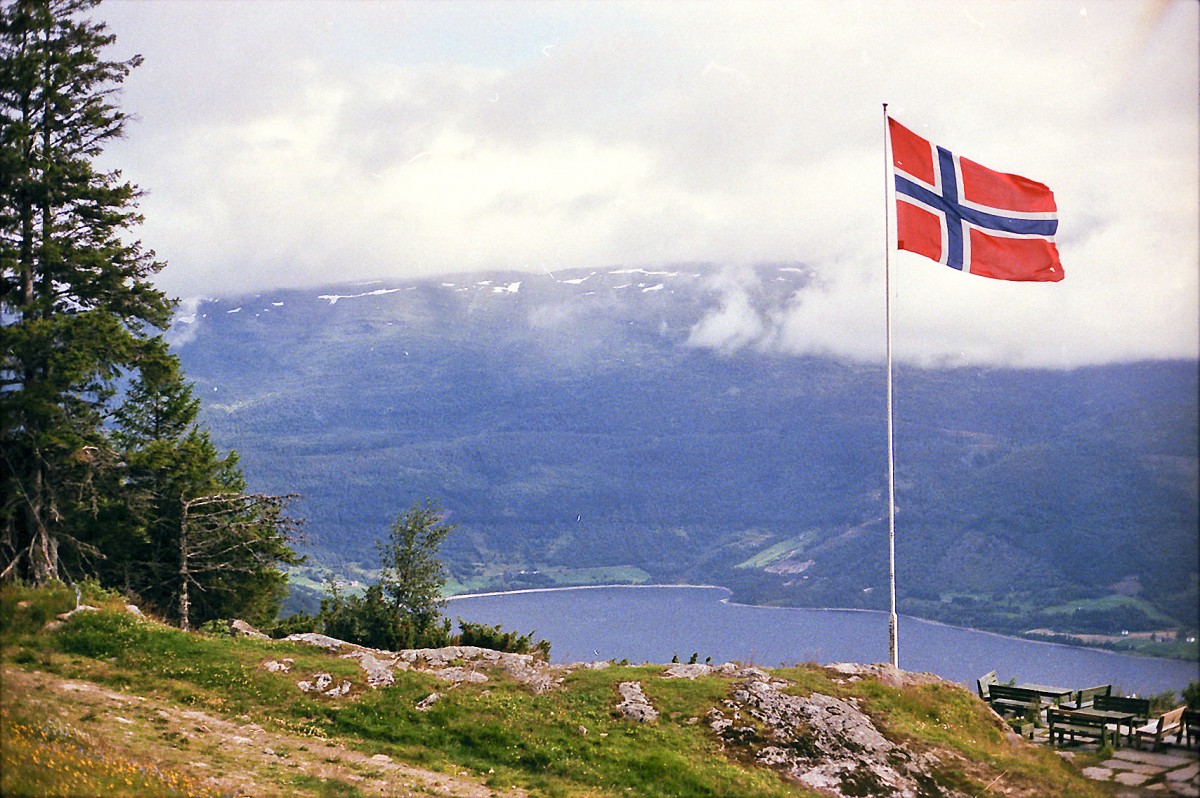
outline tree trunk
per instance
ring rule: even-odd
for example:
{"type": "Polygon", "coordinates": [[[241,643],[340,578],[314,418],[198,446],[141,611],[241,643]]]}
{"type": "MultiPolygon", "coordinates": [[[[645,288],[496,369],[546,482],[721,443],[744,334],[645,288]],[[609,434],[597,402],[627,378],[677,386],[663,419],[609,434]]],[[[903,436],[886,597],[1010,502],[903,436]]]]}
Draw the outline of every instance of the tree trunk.
{"type": "Polygon", "coordinates": [[[183,631],[188,631],[189,627],[190,601],[189,594],[189,581],[190,577],[188,569],[189,561],[187,536],[188,538],[188,502],[183,500],[181,517],[179,554],[180,564],[179,568],[180,590],[179,598],[180,626],[183,631]]]}
{"type": "Polygon", "coordinates": [[[58,540],[45,525],[43,501],[45,488],[43,470],[39,467],[35,467],[32,495],[26,495],[26,506],[27,528],[30,533],[30,543],[28,551],[30,574],[36,584],[43,584],[58,577],[58,540]]]}

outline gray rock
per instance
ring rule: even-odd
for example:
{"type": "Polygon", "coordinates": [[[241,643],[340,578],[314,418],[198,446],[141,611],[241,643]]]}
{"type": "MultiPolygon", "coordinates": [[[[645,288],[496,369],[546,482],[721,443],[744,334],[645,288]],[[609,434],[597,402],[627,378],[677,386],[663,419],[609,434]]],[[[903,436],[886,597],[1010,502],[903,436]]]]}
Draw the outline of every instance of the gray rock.
{"type": "Polygon", "coordinates": [[[618,688],[623,700],[617,707],[617,711],[625,718],[644,723],[655,722],[660,715],[653,707],[645,695],[640,682],[624,682],[619,684],[618,688]]]}
{"type": "Polygon", "coordinates": [[[815,693],[804,698],[781,691],[782,683],[746,669],[750,679],[733,691],[732,707],[710,711],[710,724],[728,746],[748,748],[757,761],[783,772],[790,778],[813,789],[836,796],[869,793],[910,798],[923,794],[920,785],[929,779],[936,761],[931,755],[915,755],[888,741],[853,701],[815,693]],[[741,713],[756,720],[755,726],[733,723],[741,713]]]}
{"type": "Polygon", "coordinates": [[[373,688],[392,686],[396,679],[391,668],[392,663],[382,661],[364,650],[357,650],[342,656],[346,658],[357,659],[366,677],[368,685],[373,688]]]}
{"type": "Polygon", "coordinates": [[[63,613],[56,616],[59,621],[67,621],[75,614],[81,612],[92,612],[99,611],[99,608],[88,605],[81,604],[71,610],[63,613]]]}
{"type": "Polygon", "coordinates": [[[439,693],[434,692],[416,704],[416,709],[423,712],[428,710],[437,702],[442,699],[443,695],[439,693]]]}
{"type": "Polygon", "coordinates": [[[713,672],[713,667],[703,664],[676,664],[671,667],[663,674],[665,678],[684,678],[692,680],[700,676],[704,676],[713,672]]]}
{"type": "Polygon", "coordinates": [[[456,666],[454,667],[445,668],[430,671],[430,673],[440,679],[453,683],[482,683],[490,681],[488,676],[481,672],[461,667],[456,666]]]}
{"type": "Polygon", "coordinates": [[[324,695],[331,697],[342,697],[348,694],[352,687],[351,682],[347,681],[343,681],[341,685],[324,691],[324,695]]]}
{"type": "Polygon", "coordinates": [[[237,634],[243,636],[262,639],[269,639],[269,636],[256,629],[243,620],[238,619],[230,622],[230,629],[237,634]]]}
{"type": "Polygon", "coordinates": [[[298,682],[297,685],[302,692],[323,692],[332,686],[333,679],[332,675],[327,673],[318,673],[311,679],[298,682]]]}
{"type": "Polygon", "coordinates": [[[287,636],[284,640],[291,642],[300,642],[335,651],[339,650],[343,647],[351,647],[358,648],[351,644],[322,634],[312,633],[300,633],[287,636]]]}

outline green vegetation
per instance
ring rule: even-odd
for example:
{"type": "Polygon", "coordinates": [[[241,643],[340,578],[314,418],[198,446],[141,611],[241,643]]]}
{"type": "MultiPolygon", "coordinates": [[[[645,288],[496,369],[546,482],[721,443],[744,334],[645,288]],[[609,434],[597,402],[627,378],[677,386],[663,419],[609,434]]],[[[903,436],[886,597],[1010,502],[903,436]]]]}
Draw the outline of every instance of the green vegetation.
{"type": "Polygon", "coordinates": [[[499,627],[460,621],[461,631],[452,637],[450,620],[441,616],[445,570],[438,557],[440,545],[454,527],[443,522],[441,511],[428,505],[415,505],[392,522],[389,538],[379,545],[382,565],[378,579],[361,590],[345,591],[333,579],[316,615],[297,613],[276,623],[269,631],[273,637],[285,637],[292,633],[314,631],[355,644],[386,650],[440,647],[450,645],[472,645],[505,652],[536,653],[544,659],[549,659],[550,642],[534,640],[532,634],[505,632],[499,627]]]}
{"type": "Polygon", "coordinates": [[[524,589],[578,586],[644,584],[652,580],[651,574],[636,566],[619,566],[583,567],[547,566],[524,568],[497,566],[481,570],[479,574],[447,579],[445,591],[448,596],[485,592],[494,592],[524,589]]]}
{"type": "MultiPolygon", "coordinates": [[[[40,590],[11,586],[0,591],[1,664],[9,686],[3,695],[5,757],[19,734],[24,765],[4,773],[17,784],[46,784],[61,770],[49,739],[83,741],[71,770],[75,785],[97,783],[110,762],[132,765],[184,794],[231,793],[246,782],[265,792],[313,796],[378,794],[385,778],[391,790],[422,778],[459,779],[500,790],[515,785],[535,796],[812,796],[808,791],[719,741],[704,718],[737,688],[729,678],[663,679],[661,665],[565,671],[563,684],[540,695],[495,671],[485,684],[462,683],[451,689],[427,672],[398,671],[394,687],[366,690],[355,662],[311,647],[275,641],[188,633],[125,613],[120,598],[89,588],[85,597],[102,611],[77,613],[56,629],[39,628],[40,620],[75,602],[61,587],[40,590]],[[626,720],[615,713],[619,682],[639,681],[662,717],[649,725],[626,720]],[[348,697],[336,699],[297,690],[296,681],[318,671],[357,684],[348,697]],[[290,659],[290,673],[271,672],[263,663],[290,659]],[[435,691],[443,697],[423,712],[416,704],[435,691]],[[388,771],[378,755],[408,766],[404,772],[388,771]],[[72,700],[54,699],[70,679],[72,700]],[[271,744],[237,744],[252,733],[271,744]],[[90,748],[94,739],[105,739],[104,747],[90,748]]],[[[999,776],[1016,793],[1046,796],[1099,796],[1105,793],[1050,751],[1006,740],[1001,726],[969,692],[941,682],[892,688],[870,678],[851,682],[821,667],[806,666],[775,671],[797,696],[815,692],[857,700],[884,734],[909,750],[935,753],[941,763],[934,775],[938,785],[976,794],[999,776]]],[[[153,782],[141,792],[133,788],[123,794],[155,794],[153,782]]]]}
{"type": "Polygon", "coordinates": [[[0,712],[0,794],[11,796],[72,796],[113,795],[152,798],[219,798],[221,793],[203,786],[199,778],[171,770],[161,770],[120,753],[115,747],[90,739],[71,727],[64,727],[41,718],[33,719],[12,715],[6,710],[0,712]]]}
{"type": "Polygon", "coordinates": [[[802,552],[806,543],[815,536],[810,532],[777,543],[764,549],[753,556],[735,566],[740,569],[753,569],[764,568],[779,560],[802,552]]]}
{"type": "Polygon", "coordinates": [[[474,646],[503,652],[522,653],[536,653],[541,659],[549,661],[551,644],[544,640],[535,640],[532,633],[522,635],[516,632],[504,632],[500,625],[488,625],[469,622],[459,619],[460,633],[453,638],[455,645],[474,646]]]}
{"type": "Polygon", "coordinates": [[[199,403],[163,337],[175,303],[150,283],[163,264],[130,235],[140,221],[137,187],[96,166],[105,146],[122,135],[126,116],[114,103],[122,83],[142,58],[111,62],[102,53],[116,38],[87,16],[99,0],[19,0],[0,7],[0,284],[0,579],[27,579],[36,583],[96,576],[184,626],[234,614],[259,622],[274,618],[286,589],[279,566],[299,561],[289,546],[298,524],[285,513],[290,497],[249,494],[235,454],[220,456],[207,431],[198,426],[199,403]]]}

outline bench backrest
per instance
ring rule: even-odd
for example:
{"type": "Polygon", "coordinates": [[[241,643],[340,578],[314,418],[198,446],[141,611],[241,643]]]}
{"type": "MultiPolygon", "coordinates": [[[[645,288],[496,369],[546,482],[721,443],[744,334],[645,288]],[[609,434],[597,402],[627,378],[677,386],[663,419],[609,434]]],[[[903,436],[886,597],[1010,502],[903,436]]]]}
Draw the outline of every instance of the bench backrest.
{"type": "Polygon", "coordinates": [[[1111,696],[1112,684],[1106,684],[1083,689],[1076,692],[1074,698],[1074,702],[1077,707],[1083,707],[1094,701],[1097,696],[1111,696]]]}
{"type": "Polygon", "coordinates": [[[1107,723],[1106,719],[1083,713],[1049,707],[1047,711],[1047,721],[1050,726],[1062,724],[1103,728],[1107,723]]]}
{"type": "Polygon", "coordinates": [[[1165,729],[1170,729],[1179,726],[1182,722],[1182,718],[1187,706],[1181,706],[1165,713],[1158,718],[1158,731],[1161,732],[1165,729]]]}
{"type": "Polygon", "coordinates": [[[1016,701],[1022,701],[1035,704],[1041,704],[1042,696],[1037,691],[1006,685],[996,684],[989,686],[988,691],[989,699],[1004,699],[1016,701]]]}
{"type": "Polygon", "coordinates": [[[980,698],[986,700],[989,698],[989,689],[991,685],[995,685],[998,681],[997,673],[993,670],[977,679],[977,687],[980,698]]]}
{"type": "Polygon", "coordinates": [[[1137,718],[1149,719],[1149,699],[1144,699],[1106,695],[1099,695],[1094,698],[1094,708],[1098,710],[1112,710],[1133,713],[1137,718]]]}
{"type": "Polygon", "coordinates": [[[1182,721],[1185,726],[1189,728],[1195,728],[1200,727],[1200,710],[1194,709],[1185,709],[1185,710],[1182,716],[1182,721]]]}

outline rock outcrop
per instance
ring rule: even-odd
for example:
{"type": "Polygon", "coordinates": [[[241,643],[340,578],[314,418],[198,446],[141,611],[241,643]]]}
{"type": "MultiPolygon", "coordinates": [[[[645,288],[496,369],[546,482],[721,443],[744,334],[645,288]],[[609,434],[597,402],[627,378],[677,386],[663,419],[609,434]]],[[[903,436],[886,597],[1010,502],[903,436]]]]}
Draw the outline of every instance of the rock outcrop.
{"type": "Polygon", "coordinates": [[[617,711],[622,717],[642,723],[650,723],[658,720],[659,714],[652,705],[644,692],[640,682],[621,682],[618,687],[622,700],[617,707],[617,711]]]}
{"type": "MultiPolygon", "coordinates": [[[[317,633],[303,633],[287,636],[286,641],[304,643],[342,654],[343,658],[356,659],[364,673],[367,686],[373,688],[389,686],[395,682],[394,671],[414,669],[427,672],[449,682],[486,682],[489,678],[484,669],[499,669],[535,694],[542,694],[560,685],[572,666],[551,666],[529,654],[508,653],[472,646],[452,646],[434,649],[411,649],[394,652],[368,648],[317,633]]],[[[599,667],[597,662],[579,667],[599,667]]]]}
{"type": "Polygon", "coordinates": [[[775,768],[799,783],[833,796],[890,795],[905,798],[940,796],[958,798],[959,794],[938,786],[932,773],[938,762],[932,755],[912,752],[889,741],[852,699],[843,699],[818,693],[802,697],[785,693],[786,682],[749,669],[722,709],[715,708],[709,712],[710,726],[728,746],[747,750],[759,763],[775,768]]]}

